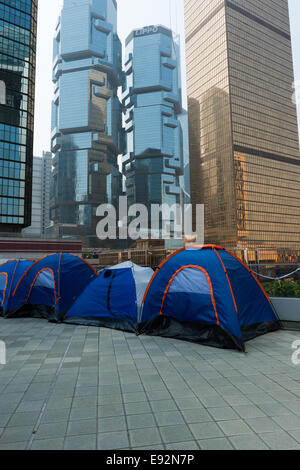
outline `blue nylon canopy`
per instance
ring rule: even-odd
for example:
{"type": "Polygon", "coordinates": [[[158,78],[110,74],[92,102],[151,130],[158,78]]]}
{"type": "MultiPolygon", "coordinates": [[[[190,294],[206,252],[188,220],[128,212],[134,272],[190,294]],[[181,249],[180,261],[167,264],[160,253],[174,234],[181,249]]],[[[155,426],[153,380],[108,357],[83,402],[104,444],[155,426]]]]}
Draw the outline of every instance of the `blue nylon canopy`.
{"type": "Polygon", "coordinates": [[[20,279],[24,273],[29,267],[33,265],[34,261],[28,260],[12,260],[7,262],[0,266],[0,304],[2,308],[2,312],[5,314],[10,308],[9,303],[10,305],[11,294],[15,288],[20,279]]]}
{"type": "Polygon", "coordinates": [[[137,328],[142,299],[147,286],[153,274],[153,270],[149,268],[142,268],[130,262],[128,262],[104,270],[85,290],[65,316],[65,322],[76,324],[108,327],[128,331],[137,332],[137,328]]]}
{"type": "Polygon", "coordinates": [[[159,268],[150,285],[144,300],[141,323],[140,332],[150,334],[175,337],[199,342],[217,347],[245,349],[244,341],[279,328],[279,322],[275,315],[268,297],[255,277],[245,265],[230,253],[217,246],[205,246],[200,248],[192,247],[181,250],[167,259],[159,268]]]}
{"type": "Polygon", "coordinates": [[[30,305],[47,307],[55,309],[55,319],[61,319],[65,313],[71,306],[87,285],[97,277],[97,273],[92,266],[77,255],[60,253],[49,255],[35,262],[23,275],[11,293],[10,299],[8,317],[15,316],[20,308],[30,305]]]}

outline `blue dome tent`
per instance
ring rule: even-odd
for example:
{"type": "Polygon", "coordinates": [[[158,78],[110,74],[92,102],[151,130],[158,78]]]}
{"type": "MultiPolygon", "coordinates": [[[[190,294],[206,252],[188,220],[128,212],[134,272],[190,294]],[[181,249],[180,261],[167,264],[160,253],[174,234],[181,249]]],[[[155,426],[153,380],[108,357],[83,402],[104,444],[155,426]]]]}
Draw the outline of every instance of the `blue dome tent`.
{"type": "Polygon", "coordinates": [[[1,311],[4,315],[9,309],[11,294],[14,290],[17,284],[24,273],[29,267],[33,265],[34,261],[30,260],[12,260],[8,261],[0,266],[0,301],[1,311]]]}
{"type": "Polygon", "coordinates": [[[67,323],[94,326],[101,326],[133,332],[137,333],[141,310],[142,300],[147,286],[153,274],[152,268],[144,268],[136,265],[131,262],[126,262],[119,265],[106,269],[89,285],[67,313],[64,320],[67,323]]]}
{"type": "Polygon", "coordinates": [[[274,313],[269,299],[262,286],[246,265],[231,253],[220,247],[213,245],[208,246],[184,248],[167,258],[159,267],[152,279],[144,296],[141,324],[138,332],[153,335],[157,335],[194,341],[216,347],[245,350],[244,342],[260,335],[279,329],[280,324],[274,313]]]}
{"type": "Polygon", "coordinates": [[[76,299],[80,295],[87,285],[97,277],[97,273],[93,267],[87,262],[78,256],[71,254],[58,253],[45,256],[36,262],[25,271],[12,292],[9,305],[9,310],[5,316],[9,318],[13,317],[28,316],[39,317],[55,320],[62,320],[65,313],[69,310],[76,299]]]}

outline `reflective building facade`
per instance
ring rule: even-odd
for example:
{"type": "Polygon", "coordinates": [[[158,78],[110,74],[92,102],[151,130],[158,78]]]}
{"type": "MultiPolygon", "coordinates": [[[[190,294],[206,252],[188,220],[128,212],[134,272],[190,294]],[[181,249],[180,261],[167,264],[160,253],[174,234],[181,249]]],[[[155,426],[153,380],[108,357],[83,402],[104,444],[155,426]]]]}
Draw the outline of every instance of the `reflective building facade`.
{"type": "Polygon", "coordinates": [[[206,241],[232,247],[249,248],[253,247],[300,248],[300,163],[296,108],[292,98],[292,87],[294,79],[288,7],[288,0],[185,0],[185,9],[190,151],[192,203],[205,203],[206,223],[206,241]]]}
{"type": "Polygon", "coordinates": [[[149,215],[151,204],[166,204],[170,205],[182,203],[183,193],[180,180],[183,174],[183,137],[181,123],[179,117],[182,112],[182,106],[180,68],[179,41],[173,38],[173,31],[161,26],[149,26],[132,32],[126,40],[126,48],[125,67],[126,81],[123,94],[123,103],[125,111],[124,121],[126,136],[126,150],[123,156],[123,172],[126,178],[126,194],[128,198],[128,205],[137,204],[143,204],[147,206],[149,215]]]}
{"type": "Polygon", "coordinates": [[[0,7],[0,232],[20,232],[22,228],[30,225],[31,221],[32,164],[33,154],[33,144],[35,72],[36,44],[37,16],[37,0],[0,0],[0,7]]]}
{"type": "Polygon", "coordinates": [[[101,204],[114,202],[120,191],[121,179],[117,163],[117,157],[122,151],[122,116],[117,91],[122,82],[122,53],[121,44],[117,35],[117,5],[115,0],[64,0],[64,6],[57,26],[54,45],[53,79],[55,86],[52,115],[52,146],[54,171],[52,181],[51,216],[53,223],[52,231],[56,236],[69,237],[88,236],[93,244],[96,240],[96,208],[101,204]]]}

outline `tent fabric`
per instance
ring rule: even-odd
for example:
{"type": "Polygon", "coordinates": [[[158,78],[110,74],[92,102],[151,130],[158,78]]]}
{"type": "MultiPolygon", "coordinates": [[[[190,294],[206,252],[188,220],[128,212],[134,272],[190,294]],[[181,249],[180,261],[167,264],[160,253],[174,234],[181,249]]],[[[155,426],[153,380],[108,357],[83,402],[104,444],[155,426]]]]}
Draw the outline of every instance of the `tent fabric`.
{"type": "Polygon", "coordinates": [[[243,263],[231,253],[218,246],[208,245],[209,246],[185,248],[167,258],[160,266],[150,282],[144,297],[141,323],[138,332],[154,335],[178,338],[197,342],[217,347],[238,349],[244,351],[246,341],[262,334],[279,329],[280,324],[272,308],[270,300],[257,279],[243,263]]]}
{"type": "Polygon", "coordinates": [[[97,273],[93,267],[87,262],[78,256],[71,254],[58,253],[46,256],[31,265],[23,274],[12,290],[10,298],[9,310],[6,315],[7,317],[26,316],[41,317],[53,320],[62,320],[64,315],[70,308],[89,283],[97,277],[97,273]]]}
{"type": "Polygon", "coordinates": [[[64,321],[68,323],[92,326],[102,326],[137,333],[139,318],[141,310],[143,296],[150,280],[154,272],[151,268],[143,268],[130,262],[126,262],[107,269],[103,270],[99,277],[91,283],[77,300],[66,315],[64,321]]]}
{"type": "Polygon", "coordinates": [[[2,313],[5,314],[9,310],[10,306],[11,294],[22,276],[27,269],[35,263],[31,260],[10,260],[0,266],[0,305],[2,313]]]}

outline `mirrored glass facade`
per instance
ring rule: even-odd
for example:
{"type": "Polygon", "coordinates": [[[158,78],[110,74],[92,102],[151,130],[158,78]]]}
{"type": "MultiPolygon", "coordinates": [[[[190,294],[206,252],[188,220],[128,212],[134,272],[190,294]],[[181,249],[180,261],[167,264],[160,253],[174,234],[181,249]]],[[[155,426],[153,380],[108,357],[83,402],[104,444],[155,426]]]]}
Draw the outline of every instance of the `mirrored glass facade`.
{"type": "Polygon", "coordinates": [[[122,82],[122,49],[117,33],[117,5],[115,0],[64,0],[64,5],[57,27],[54,42],[54,56],[53,79],[55,86],[52,114],[52,146],[54,170],[52,180],[51,218],[54,224],[52,231],[58,236],[89,236],[94,244],[96,238],[96,210],[99,205],[105,203],[114,203],[121,189],[121,177],[118,169],[117,158],[123,149],[122,114],[117,92],[122,82]]]}
{"type": "Polygon", "coordinates": [[[191,179],[193,203],[204,203],[206,216],[206,241],[232,247],[249,248],[253,247],[300,248],[300,163],[296,108],[292,98],[294,77],[289,20],[288,0],[185,0],[187,66],[191,179]]]}
{"type": "Polygon", "coordinates": [[[30,225],[31,218],[32,171],[33,149],[33,126],[36,46],[37,14],[37,0],[0,0],[0,87],[1,91],[0,108],[0,232],[20,232],[22,228],[30,225]]]}
{"type": "MultiPolygon", "coordinates": [[[[183,193],[184,178],[182,178],[184,165],[183,135],[180,117],[182,113],[182,106],[180,68],[179,39],[174,39],[172,31],[161,26],[147,26],[130,34],[126,42],[125,72],[126,82],[123,97],[123,103],[125,110],[126,151],[123,156],[123,172],[126,178],[126,192],[129,205],[136,204],[145,204],[148,208],[148,213],[151,213],[151,204],[166,204],[170,205],[183,203],[183,193]]],[[[186,116],[182,116],[182,121],[185,122],[186,116]]]]}

